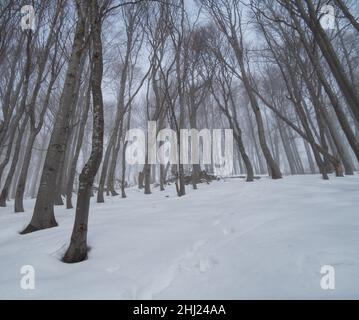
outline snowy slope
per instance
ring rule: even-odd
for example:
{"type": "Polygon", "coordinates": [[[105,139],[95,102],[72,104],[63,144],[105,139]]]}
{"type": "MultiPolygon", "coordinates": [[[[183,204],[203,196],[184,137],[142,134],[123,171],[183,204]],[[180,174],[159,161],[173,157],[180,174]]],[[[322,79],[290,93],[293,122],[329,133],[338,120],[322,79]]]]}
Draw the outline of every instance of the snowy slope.
{"type": "Polygon", "coordinates": [[[26,201],[26,214],[16,214],[12,212],[12,203],[0,210],[0,298],[38,299],[42,298],[55,299],[88,298],[111,299],[176,299],[304,298],[359,298],[359,175],[351,177],[333,178],[328,181],[321,180],[319,176],[294,176],[275,181],[265,178],[252,183],[246,183],[241,179],[230,179],[199,186],[199,190],[187,190],[188,194],[182,198],[176,197],[172,185],[164,193],[157,190],[151,195],[144,195],[136,189],[128,190],[128,199],[108,198],[105,204],[92,203],[90,215],[89,244],[92,248],[87,261],[71,265],[58,261],[68,244],[74,218],[74,210],[67,210],[61,207],[56,207],[56,215],[59,227],[21,236],[17,234],[30,220],[34,200],[26,201]],[[36,290],[25,290],[20,289],[20,266],[29,264],[35,267],[36,273],[36,290]],[[335,290],[322,290],[320,286],[320,269],[322,265],[332,265],[335,269],[335,290]]]}

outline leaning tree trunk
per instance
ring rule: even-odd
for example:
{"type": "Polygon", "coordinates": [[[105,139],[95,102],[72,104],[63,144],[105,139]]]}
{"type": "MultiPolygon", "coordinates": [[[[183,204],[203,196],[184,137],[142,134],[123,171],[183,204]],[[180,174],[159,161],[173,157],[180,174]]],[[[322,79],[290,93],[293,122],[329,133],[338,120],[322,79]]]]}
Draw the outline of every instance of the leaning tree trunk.
{"type": "Polygon", "coordinates": [[[246,151],[244,145],[241,132],[234,136],[235,140],[236,140],[239,151],[244,163],[246,170],[247,177],[246,180],[248,182],[253,182],[254,180],[254,172],[252,164],[246,151]]]}
{"type": "Polygon", "coordinates": [[[313,52],[306,38],[302,31],[299,28],[298,30],[301,40],[313,66],[317,76],[323,87],[329,99],[334,110],[338,120],[349,143],[358,161],[359,161],[359,143],[357,138],[354,133],[345,114],[343,106],[341,105],[337,96],[331,87],[324,72],[319,60],[318,56],[317,51],[313,52]]]}
{"type": "Polygon", "coordinates": [[[343,142],[338,132],[335,127],[335,125],[333,122],[332,118],[324,106],[323,108],[323,112],[324,118],[326,122],[331,136],[334,144],[338,152],[343,164],[345,170],[345,174],[348,175],[353,175],[354,173],[354,167],[349,153],[347,148],[343,142]]]}
{"type": "Polygon", "coordinates": [[[58,172],[64,159],[64,154],[66,150],[66,145],[68,138],[70,119],[73,104],[73,100],[75,96],[74,88],[79,74],[79,67],[85,44],[85,15],[79,12],[76,27],[71,56],[69,60],[68,68],[60,101],[60,106],[56,116],[55,125],[50,141],[47,152],[43,169],[38,193],[32,218],[29,224],[20,234],[23,234],[57,226],[54,213],[55,188],[58,172]]]}
{"type": "Polygon", "coordinates": [[[260,174],[265,174],[266,172],[265,166],[262,159],[261,155],[256,139],[256,137],[253,123],[252,122],[249,106],[246,105],[245,109],[247,114],[248,120],[248,124],[251,138],[253,143],[254,149],[253,159],[255,159],[257,156],[258,163],[258,165],[257,170],[258,168],[260,174]]]}
{"type": "Polygon", "coordinates": [[[103,149],[104,118],[103,113],[103,101],[101,85],[102,81],[103,67],[101,31],[101,24],[102,18],[99,12],[97,0],[91,0],[92,14],[92,21],[91,25],[93,40],[93,49],[92,58],[93,68],[91,76],[91,81],[93,104],[93,123],[92,146],[91,154],[80,175],[79,180],[79,187],[75,221],[70,244],[63,258],[63,262],[72,263],[79,262],[86,259],[88,250],[87,243],[87,230],[91,191],[93,186],[93,182],[99,168],[102,159],[103,149]]]}
{"type": "Polygon", "coordinates": [[[334,0],[334,1],[341,10],[345,16],[350,22],[359,33],[359,24],[357,20],[350,12],[348,8],[343,0],[334,0]]]}
{"type": "MultiPolygon", "coordinates": [[[[17,45],[13,50],[12,55],[12,60],[10,66],[10,75],[7,84],[6,88],[3,93],[3,97],[1,103],[3,114],[3,122],[1,122],[0,131],[0,153],[1,153],[5,140],[7,133],[8,127],[10,123],[10,119],[12,115],[15,105],[13,104],[11,99],[13,91],[15,84],[17,72],[18,71],[17,64],[20,63],[20,56],[22,52],[23,47],[23,43],[22,39],[24,36],[22,33],[20,40],[17,45]]],[[[16,91],[19,91],[23,83],[20,79],[17,86],[16,91]]],[[[23,72],[23,76],[31,70],[24,68],[23,72]]]]}
{"type": "MultiPolygon", "coordinates": [[[[321,26],[319,19],[317,17],[317,13],[314,5],[311,0],[306,0],[304,1],[296,1],[295,4],[292,2],[284,2],[283,5],[287,9],[296,25],[296,26],[300,25],[297,18],[298,14],[302,17],[306,24],[312,32],[319,47],[343,95],[357,122],[359,122],[359,96],[355,87],[350,81],[339,58],[332,45],[328,36],[321,26]],[[306,9],[304,6],[304,2],[307,4],[306,9]],[[296,8],[292,8],[294,4],[296,8]]],[[[301,28],[297,28],[298,32],[300,32],[301,28]]]]}
{"type": "Polygon", "coordinates": [[[273,158],[268,147],[265,136],[263,120],[262,117],[261,112],[257,104],[253,102],[252,104],[251,102],[252,109],[255,115],[256,120],[258,129],[258,135],[260,144],[262,151],[267,163],[268,167],[270,171],[270,176],[274,179],[278,179],[282,178],[282,175],[280,171],[279,167],[273,158]]]}
{"type": "MultiPolygon", "coordinates": [[[[31,73],[31,59],[32,51],[31,53],[32,37],[32,32],[30,29],[27,35],[26,57],[26,61],[24,69],[24,77],[22,87],[22,97],[19,106],[15,115],[11,121],[7,120],[5,114],[4,121],[11,123],[4,125],[9,128],[7,135],[8,135],[7,142],[7,148],[4,159],[0,164],[0,180],[1,182],[2,175],[10,159],[13,141],[16,133],[16,130],[26,108],[26,102],[28,94],[29,85],[29,81],[31,73]]],[[[3,143],[0,143],[0,151],[2,151],[3,143]]],[[[12,105],[14,105],[16,101],[12,101],[12,105]]],[[[16,90],[17,94],[20,92],[16,90]]],[[[4,128],[1,129],[4,130],[4,128]]]]}
{"type": "Polygon", "coordinates": [[[230,123],[234,133],[234,137],[237,143],[238,148],[241,156],[243,160],[246,171],[247,176],[246,181],[249,182],[253,182],[254,180],[254,172],[252,164],[248,155],[246,151],[242,137],[242,130],[239,124],[237,114],[235,107],[235,104],[232,93],[230,93],[230,97],[232,102],[233,108],[233,112],[232,112],[234,116],[233,121],[230,114],[228,111],[228,106],[225,110],[225,113],[230,123]]]}
{"type": "Polygon", "coordinates": [[[262,117],[260,109],[251,89],[246,73],[243,63],[240,63],[243,81],[247,93],[249,98],[250,104],[254,113],[257,125],[258,131],[259,142],[264,156],[266,160],[272,179],[278,179],[282,178],[282,174],[278,165],[273,158],[267,144],[264,130],[264,126],[262,117]]]}
{"type": "Polygon", "coordinates": [[[255,115],[258,131],[259,142],[269,170],[270,176],[274,179],[278,179],[282,178],[282,174],[278,165],[273,158],[267,144],[261,112],[259,107],[258,102],[253,92],[251,84],[250,75],[247,71],[245,67],[244,60],[243,51],[240,45],[237,35],[233,33],[229,39],[234,51],[240,70],[243,84],[247,94],[252,109],[255,115]]]}

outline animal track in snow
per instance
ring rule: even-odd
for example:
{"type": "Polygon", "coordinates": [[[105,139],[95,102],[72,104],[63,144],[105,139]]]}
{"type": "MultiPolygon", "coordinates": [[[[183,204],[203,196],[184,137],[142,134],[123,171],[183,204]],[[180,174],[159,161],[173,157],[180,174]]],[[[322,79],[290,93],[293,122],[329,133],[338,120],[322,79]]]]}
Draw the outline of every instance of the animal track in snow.
{"type": "Polygon", "coordinates": [[[177,273],[182,269],[189,271],[193,266],[193,258],[197,251],[202,247],[207,244],[208,240],[199,240],[193,244],[192,248],[188,250],[182,255],[177,258],[169,267],[168,269],[157,275],[152,283],[144,288],[136,294],[136,299],[152,299],[154,295],[158,294],[164,290],[169,287],[175,278],[177,273]]]}

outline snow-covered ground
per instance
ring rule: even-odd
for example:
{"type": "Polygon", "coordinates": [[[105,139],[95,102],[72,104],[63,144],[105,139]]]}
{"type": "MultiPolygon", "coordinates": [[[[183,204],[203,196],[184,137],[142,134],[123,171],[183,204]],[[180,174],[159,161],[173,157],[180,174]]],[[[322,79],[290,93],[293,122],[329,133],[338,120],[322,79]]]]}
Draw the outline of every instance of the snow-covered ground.
{"type": "Polygon", "coordinates": [[[12,203],[0,210],[0,298],[40,299],[69,299],[73,298],[88,299],[193,299],[310,298],[359,298],[359,175],[351,177],[333,178],[328,181],[321,180],[319,176],[294,176],[275,181],[265,178],[253,183],[246,183],[241,179],[230,179],[199,186],[199,190],[187,190],[188,194],[181,198],[176,197],[172,185],[164,193],[157,190],[151,195],[144,195],[136,189],[129,190],[127,199],[107,198],[105,204],[92,203],[90,212],[89,243],[91,250],[87,261],[76,264],[64,264],[59,259],[68,245],[74,218],[74,211],[56,207],[56,216],[59,227],[21,236],[17,233],[30,221],[34,200],[26,200],[26,213],[16,215],[12,211],[12,203]],[[20,286],[20,269],[22,265],[32,265],[35,269],[36,290],[22,290],[20,286]],[[332,265],[335,269],[335,290],[322,290],[320,284],[322,275],[320,271],[322,265],[332,265]]]}

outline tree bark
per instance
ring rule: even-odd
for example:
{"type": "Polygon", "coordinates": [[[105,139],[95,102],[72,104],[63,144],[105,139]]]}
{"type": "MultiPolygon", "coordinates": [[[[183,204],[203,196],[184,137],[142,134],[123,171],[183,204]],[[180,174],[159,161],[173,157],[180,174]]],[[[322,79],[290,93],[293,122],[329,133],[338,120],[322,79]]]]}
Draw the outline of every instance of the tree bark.
{"type": "Polygon", "coordinates": [[[67,263],[75,263],[87,259],[88,248],[87,245],[87,238],[88,220],[91,192],[94,179],[101,162],[103,151],[104,115],[103,114],[103,101],[101,85],[102,84],[103,66],[101,30],[102,18],[98,5],[97,0],[91,0],[91,25],[93,50],[92,55],[92,65],[91,82],[93,105],[93,123],[92,146],[91,154],[80,175],[79,180],[79,187],[75,221],[70,244],[62,260],[67,263]]]}
{"type": "Polygon", "coordinates": [[[83,54],[85,41],[85,25],[86,13],[82,11],[82,5],[80,0],[77,0],[77,8],[78,16],[72,50],[68,65],[64,86],[61,96],[59,109],[56,116],[55,125],[50,141],[47,152],[41,178],[40,185],[37,196],[32,218],[29,224],[20,234],[23,234],[57,226],[54,214],[55,189],[57,177],[61,164],[64,160],[64,154],[66,150],[66,145],[68,138],[70,119],[73,103],[73,99],[75,95],[74,91],[76,80],[79,76],[79,66],[83,54]]]}
{"type": "Polygon", "coordinates": [[[86,125],[88,117],[89,110],[91,102],[91,87],[89,83],[85,99],[84,108],[83,112],[81,116],[80,128],[79,129],[78,138],[74,155],[71,161],[66,189],[66,205],[67,209],[73,208],[72,203],[73,183],[74,185],[77,164],[81,149],[86,125]]]}

